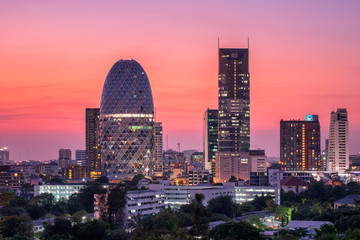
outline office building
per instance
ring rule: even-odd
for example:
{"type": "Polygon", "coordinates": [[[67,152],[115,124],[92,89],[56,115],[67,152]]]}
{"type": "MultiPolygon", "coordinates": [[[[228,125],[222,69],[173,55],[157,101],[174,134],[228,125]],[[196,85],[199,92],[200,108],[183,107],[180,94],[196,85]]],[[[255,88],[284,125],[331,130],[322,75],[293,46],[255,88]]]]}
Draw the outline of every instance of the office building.
{"type": "Polygon", "coordinates": [[[336,112],[332,111],[331,114],[330,126],[329,137],[329,144],[327,158],[327,170],[337,172],[345,172],[349,167],[349,133],[348,118],[348,114],[346,109],[339,108],[336,112]]]}
{"type": "Polygon", "coordinates": [[[0,148],[0,165],[7,164],[8,164],[9,160],[9,152],[7,148],[8,147],[3,147],[5,148],[0,148]]]}
{"type": "Polygon", "coordinates": [[[318,115],[306,115],[305,121],[297,120],[293,120],[287,121],[281,120],[280,125],[280,162],[282,170],[293,171],[318,171],[323,169],[321,156],[320,143],[320,125],[318,115]]]}
{"type": "Polygon", "coordinates": [[[329,143],[329,139],[326,139],[325,142],[325,148],[322,152],[322,158],[323,170],[326,171],[327,169],[327,158],[329,143]]]}
{"type": "Polygon", "coordinates": [[[154,164],[154,174],[157,176],[162,176],[163,174],[163,138],[162,123],[160,122],[155,122],[154,127],[154,148],[153,152],[154,164]]]}
{"type": "Polygon", "coordinates": [[[209,184],[209,171],[204,169],[199,169],[193,168],[189,170],[189,175],[188,173],[189,179],[189,185],[207,184],[209,184]]]}
{"type": "MultiPolygon", "coordinates": [[[[160,213],[161,209],[165,208],[164,199],[164,195],[162,191],[146,190],[135,190],[131,191],[126,191],[126,204],[124,209],[124,213],[126,221],[129,222],[136,221],[145,217],[155,214],[160,213]]],[[[94,205],[94,218],[99,220],[101,212],[99,205],[105,206],[104,201],[107,202],[108,194],[95,194],[94,196],[95,200],[94,205]]]]}
{"type": "Polygon", "coordinates": [[[250,147],[250,93],[249,62],[249,49],[231,49],[219,48],[219,118],[218,116],[219,125],[218,148],[220,152],[248,152],[250,147]]]}
{"type": "Polygon", "coordinates": [[[215,163],[216,153],[218,149],[218,110],[216,109],[209,109],[205,112],[204,117],[205,124],[204,129],[204,149],[205,165],[205,169],[209,171],[212,176],[215,176],[215,163]]]}
{"type": "Polygon", "coordinates": [[[218,87],[219,91],[218,134],[218,151],[216,154],[215,166],[216,172],[214,182],[222,182],[227,180],[232,176],[239,178],[249,178],[249,171],[248,167],[250,142],[250,85],[249,62],[249,49],[241,49],[219,48],[219,72],[218,79],[219,83],[218,87]]]}
{"type": "MultiPolygon", "coordinates": [[[[80,184],[55,184],[39,185],[35,185],[34,188],[34,196],[36,196],[45,193],[53,194],[56,201],[63,200],[68,200],[71,195],[77,193],[83,188],[87,186],[84,182],[80,184]]],[[[101,184],[103,188],[107,189],[111,184],[101,184]]]]}
{"type": "Polygon", "coordinates": [[[265,150],[259,149],[249,150],[250,157],[249,164],[249,171],[252,172],[266,172],[267,168],[266,167],[266,161],[265,150]]]}
{"type": "Polygon", "coordinates": [[[15,189],[19,189],[25,182],[25,174],[21,172],[9,171],[1,171],[0,174],[0,191],[14,191],[15,189]]]}
{"type": "Polygon", "coordinates": [[[69,165],[71,161],[71,150],[69,149],[60,149],[59,152],[59,168],[62,169],[66,169],[69,165]]]}
{"type": "Polygon", "coordinates": [[[250,176],[250,165],[249,163],[251,158],[249,152],[236,153],[226,152],[217,152],[216,157],[216,175],[213,182],[220,183],[228,181],[233,176],[238,179],[249,180],[250,176]]]}
{"type": "Polygon", "coordinates": [[[86,157],[87,175],[92,179],[98,179],[101,175],[101,160],[100,137],[100,108],[86,108],[86,157]]]}
{"type": "Polygon", "coordinates": [[[154,140],[154,110],[152,94],[150,84],[147,76],[144,70],[139,63],[134,60],[120,60],[113,65],[108,74],[105,81],[102,94],[100,110],[100,133],[102,174],[106,175],[110,178],[124,179],[131,178],[135,175],[142,174],[149,176],[153,176],[153,159],[152,155],[154,140]]]}
{"type": "Polygon", "coordinates": [[[75,160],[76,164],[82,166],[86,166],[86,150],[76,150],[75,153],[75,160]]]}
{"type": "Polygon", "coordinates": [[[71,164],[65,169],[64,174],[64,178],[68,180],[80,180],[84,179],[88,177],[87,174],[87,168],[88,167],[75,164],[71,164]]]}
{"type": "Polygon", "coordinates": [[[234,186],[235,200],[236,203],[241,204],[250,201],[254,200],[256,197],[265,196],[271,196],[274,200],[275,204],[280,205],[280,189],[279,187],[259,186],[234,186]]]}
{"type": "Polygon", "coordinates": [[[197,163],[199,163],[203,165],[204,167],[204,153],[202,152],[194,152],[190,157],[190,164],[197,163]]]}

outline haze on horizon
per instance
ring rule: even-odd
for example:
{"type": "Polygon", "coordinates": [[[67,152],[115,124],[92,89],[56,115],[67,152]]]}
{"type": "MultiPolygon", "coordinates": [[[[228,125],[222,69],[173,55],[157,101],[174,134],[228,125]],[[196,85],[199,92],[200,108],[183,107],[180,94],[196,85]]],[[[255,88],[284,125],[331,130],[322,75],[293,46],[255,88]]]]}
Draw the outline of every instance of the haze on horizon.
{"type": "Polygon", "coordinates": [[[202,149],[203,139],[203,113],[208,108],[217,108],[218,64],[217,40],[220,36],[220,47],[239,48],[247,47],[247,39],[250,38],[251,147],[265,149],[268,156],[279,156],[279,123],[281,119],[302,119],[308,114],[318,114],[321,123],[322,149],[329,130],[330,112],[339,108],[347,108],[349,115],[350,143],[350,154],[360,152],[360,102],[359,98],[360,82],[360,20],[358,16],[360,1],[303,1],[299,2],[279,1],[144,1],[109,1],[105,3],[98,1],[0,1],[0,20],[3,24],[0,39],[0,76],[1,82],[0,147],[8,146],[11,160],[42,159],[57,159],[59,148],[85,149],[85,107],[99,107],[103,84],[107,74],[114,63],[120,59],[136,59],[142,66],[150,79],[156,112],[156,120],[163,122],[164,134],[164,149],[168,135],[169,148],[175,149],[179,138],[181,149],[202,149]]]}

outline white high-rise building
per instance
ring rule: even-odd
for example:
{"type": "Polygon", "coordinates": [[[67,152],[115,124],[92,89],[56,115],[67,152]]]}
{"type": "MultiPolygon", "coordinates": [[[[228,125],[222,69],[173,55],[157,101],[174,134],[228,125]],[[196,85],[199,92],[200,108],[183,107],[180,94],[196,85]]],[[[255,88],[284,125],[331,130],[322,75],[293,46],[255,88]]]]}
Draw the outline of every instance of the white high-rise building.
{"type": "Polygon", "coordinates": [[[331,114],[328,151],[327,158],[327,170],[330,171],[343,172],[349,168],[349,135],[348,118],[348,114],[346,109],[339,108],[336,112],[332,111],[331,114]]]}

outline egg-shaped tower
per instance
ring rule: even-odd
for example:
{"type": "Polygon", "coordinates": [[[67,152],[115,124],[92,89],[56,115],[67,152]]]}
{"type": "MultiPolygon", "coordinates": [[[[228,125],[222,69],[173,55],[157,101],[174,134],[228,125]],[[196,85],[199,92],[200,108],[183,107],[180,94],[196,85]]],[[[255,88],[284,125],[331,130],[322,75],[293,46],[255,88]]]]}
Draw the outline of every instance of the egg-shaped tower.
{"type": "Polygon", "coordinates": [[[154,110],[152,94],[150,84],[147,76],[144,70],[139,63],[134,60],[120,60],[113,65],[106,78],[104,85],[101,99],[100,116],[100,132],[102,173],[110,178],[130,178],[135,175],[140,174],[151,176],[153,172],[152,156],[154,136],[154,110]]]}

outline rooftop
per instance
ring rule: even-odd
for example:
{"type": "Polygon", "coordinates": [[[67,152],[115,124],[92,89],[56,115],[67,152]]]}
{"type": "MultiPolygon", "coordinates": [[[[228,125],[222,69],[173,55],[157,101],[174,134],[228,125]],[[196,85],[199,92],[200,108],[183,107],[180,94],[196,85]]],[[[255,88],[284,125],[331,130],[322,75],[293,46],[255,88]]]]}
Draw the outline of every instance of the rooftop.
{"type": "Polygon", "coordinates": [[[301,180],[296,177],[292,176],[290,176],[286,178],[282,180],[281,179],[280,185],[283,186],[307,186],[308,184],[304,181],[301,180]]]}
{"type": "Polygon", "coordinates": [[[332,223],[328,221],[308,221],[292,220],[286,227],[285,225],[285,229],[289,229],[304,228],[308,229],[309,228],[319,228],[323,225],[327,224],[332,225],[332,223]]]}
{"type": "Polygon", "coordinates": [[[348,204],[353,204],[354,202],[354,200],[360,200],[360,195],[357,195],[353,194],[351,195],[347,195],[347,196],[343,198],[333,202],[333,203],[348,204]]]}

